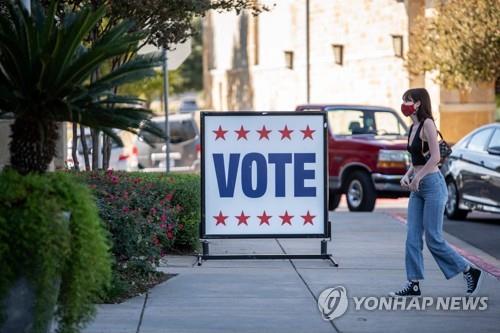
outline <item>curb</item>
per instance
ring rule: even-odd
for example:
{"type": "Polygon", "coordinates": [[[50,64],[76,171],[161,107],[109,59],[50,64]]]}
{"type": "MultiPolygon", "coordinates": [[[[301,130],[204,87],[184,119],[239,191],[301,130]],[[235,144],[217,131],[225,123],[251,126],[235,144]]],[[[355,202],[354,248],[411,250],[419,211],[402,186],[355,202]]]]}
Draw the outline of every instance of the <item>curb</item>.
{"type": "MultiPolygon", "coordinates": [[[[500,268],[493,264],[479,257],[456,245],[450,244],[451,247],[456,250],[456,251],[470,262],[484,271],[495,277],[496,279],[500,280],[500,268]]],[[[390,216],[401,224],[404,225],[408,224],[406,218],[399,214],[387,212],[386,214],[390,216]]]]}

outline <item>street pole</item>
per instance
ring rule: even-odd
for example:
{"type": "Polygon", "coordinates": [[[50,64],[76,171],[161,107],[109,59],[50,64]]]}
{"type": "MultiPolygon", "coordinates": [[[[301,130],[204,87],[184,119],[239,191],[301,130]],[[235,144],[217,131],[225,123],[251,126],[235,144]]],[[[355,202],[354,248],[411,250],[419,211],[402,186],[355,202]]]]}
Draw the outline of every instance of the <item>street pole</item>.
{"type": "Polygon", "coordinates": [[[163,58],[162,64],[163,80],[163,99],[164,103],[163,103],[165,118],[165,123],[164,128],[165,126],[166,140],[165,139],[166,152],[165,150],[166,155],[165,159],[166,165],[166,173],[170,172],[170,165],[169,161],[170,161],[169,155],[170,153],[170,149],[169,145],[170,141],[168,115],[168,67],[167,63],[168,59],[167,54],[167,50],[164,48],[162,48],[163,58]]]}
{"type": "Polygon", "coordinates": [[[308,105],[310,103],[311,91],[310,62],[310,0],[306,0],[306,91],[307,101],[308,105]]]}

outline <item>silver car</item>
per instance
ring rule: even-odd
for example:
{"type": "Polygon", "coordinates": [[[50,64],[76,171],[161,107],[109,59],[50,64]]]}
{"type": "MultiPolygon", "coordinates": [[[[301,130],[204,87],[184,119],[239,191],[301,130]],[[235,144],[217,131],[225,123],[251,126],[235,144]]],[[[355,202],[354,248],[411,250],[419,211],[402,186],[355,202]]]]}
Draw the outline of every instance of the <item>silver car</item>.
{"type": "MultiPolygon", "coordinates": [[[[196,122],[192,114],[173,114],[168,117],[169,121],[170,141],[170,165],[175,171],[175,168],[190,168],[195,170],[199,164],[200,143],[199,130],[196,122]]],[[[140,168],[156,168],[161,166],[165,160],[165,141],[146,132],[140,131],[136,145],[138,149],[138,159],[140,168]],[[145,141],[145,138],[152,142],[153,146],[148,145],[145,141]]],[[[165,117],[156,117],[151,120],[159,127],[164,128],[165,117]]]]}

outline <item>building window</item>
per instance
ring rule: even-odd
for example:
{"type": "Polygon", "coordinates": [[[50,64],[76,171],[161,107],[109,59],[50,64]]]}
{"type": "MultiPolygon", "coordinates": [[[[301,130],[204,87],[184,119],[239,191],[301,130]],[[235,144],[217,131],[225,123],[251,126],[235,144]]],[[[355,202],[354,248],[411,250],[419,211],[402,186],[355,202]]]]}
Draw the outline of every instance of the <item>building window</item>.
{"type": "Polygon", "coordinates": [[[402,58],[403,56],[403,51],[404,53],[403,46],[403,36],[399,35],[392,35],[392,40],[393,44],[394,56],[402,58]]]}
{"type": "Polygon", "coordinates": [[[291,69],[295,68],[294,67],[294,52],[292,51],[286,51],[284,52],[285,56],[285,62],[286,68],[291,69]]]}
{"type": "Polygon", "coordinates": [[[335,64],[339,65],[343,65],[344,46],[339,44],[335,44],[331,46],[333,47],[334,58],[335,64]]]}

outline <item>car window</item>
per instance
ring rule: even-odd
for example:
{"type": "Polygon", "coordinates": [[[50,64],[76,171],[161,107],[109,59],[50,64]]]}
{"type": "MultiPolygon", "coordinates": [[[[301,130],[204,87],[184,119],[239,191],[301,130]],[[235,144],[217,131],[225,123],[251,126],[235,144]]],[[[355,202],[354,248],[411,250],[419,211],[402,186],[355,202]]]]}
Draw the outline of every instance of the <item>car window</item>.
{"type": "Polygon", "coordinates": [[[488,147],[490,149],[500,150],[500,129],[496,129],[493,135],[490,140],[488,147]]]}
{"type": "Polygon", "coordinates": [[[337,110],[333,111],[328,111],[328,119],[329,125],[334,135],[343,135],[364,134],[365,130],[364,125],[364,112],[357,110],[337,110]]]}
{"type": "Polygon", "coordinates": [[[364,134],[387,135],[405,135],[406,131],[405,127],[394,113],[387,111],[378,111],[368,110],[364,111],[360,110],[330,110],[328,114],[329,125],[334,135],[353,135],[364,134]]]}
{"type": "MultiPolygon", "coordinates": [[[[164,139],[160,137],[154,135],[148,132],[141,130],[139,134],[140,137],[144,138],[145,141],[150,142],[153,144],[160,144],[164,142],[164,139]]],[[[159,121],[161,122],[155,121],[154,120],[154,125],[159,128],[164,129],[164,121],[159,121]]]]}
{"type": "Polygon", "coordinates": [[[405,135],[406,131],[405,129],[399,120],[392,112],[380,111],[375,111],[374,114],[376,129],[376,133],[379,135],[405,135]]]}
{"type": "Polygon", "coordinates": [[[485,151],[486,149],[486,145],[492,133],[492,129],[486,129],[478,132],[473,135],[470,140],[467,146],[467,149],[474,151],[485,151]]]}
{"type": "Polygon", "coordinates": [[[170,123],[170,142],[174,144],[179,143],[190,140],[196,137],[196,131],[194,122],[191,120],[183,120],[181,121],[175,121],[170,123]]]}

